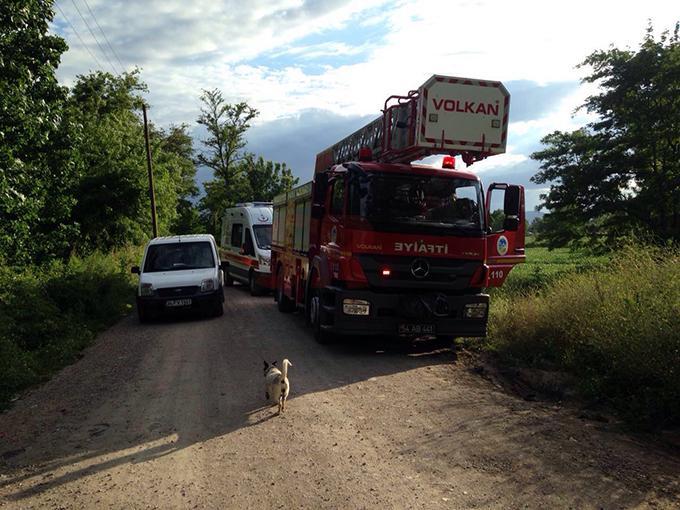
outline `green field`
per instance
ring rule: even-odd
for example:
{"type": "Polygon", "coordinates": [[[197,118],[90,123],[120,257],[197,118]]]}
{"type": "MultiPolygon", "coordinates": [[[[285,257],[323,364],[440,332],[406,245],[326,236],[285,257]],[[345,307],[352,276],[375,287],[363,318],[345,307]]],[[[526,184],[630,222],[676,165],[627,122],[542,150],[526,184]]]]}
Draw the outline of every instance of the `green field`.
{"type": "Polygon", "coordinates": [[[526,292],[538,291],[547,287],[561,277],[570,274],[600,269],[607,265],[610,257],[605,255],[597,256],[583,252],[574,252],[567,248],[559,248],[551,250],[545,247],[535,245],[530,239],[526,249],[526,262],[518,265],[513,269],[502,287],[498,289],[493,289],[493,294],[516,294],[526,292]]]}
{"type": "Polygon", "coordinates": [[[632,426],[651,429],[680,424],[680,253],[677,249],[632,245],[601,257],[561,250],[549,250],[535,246],[527,248],[527,263],[513,269],[504,287],[492,291],[488,338],[482,346],[496,354],[502,364],[565,372],[575,376],[580,393],[589,400],[605,403],[615,409],[632,426]]]}

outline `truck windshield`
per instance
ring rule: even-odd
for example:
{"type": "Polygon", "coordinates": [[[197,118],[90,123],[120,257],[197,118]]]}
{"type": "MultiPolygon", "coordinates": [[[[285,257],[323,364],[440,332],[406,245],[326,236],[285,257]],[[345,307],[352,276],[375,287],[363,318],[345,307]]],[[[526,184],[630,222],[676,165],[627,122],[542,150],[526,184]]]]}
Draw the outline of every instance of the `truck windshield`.
{"type": "Polygon", "coordinates": [[[216,267],[211,246],[209,242],[181,242],[179,243],[173,243],[157,244],[149,246],[146,257],[143,272],[158,272],[197,269],[216,267]]]}
{"type": "Polygon", "coordinates": [[[415,226],[418,231],[424,228],[431,230],[457,230],[477,234],[482,232],[481,189],[477,180],[449,177],[420,175],[367,173],[356,170],[350,172],[349,205],[349,213],[369,222],[379,228],[391,230],[395,228],[410,230],[407,226],[415,226]]]}
{"type": "Polygon", "coordinates": [[[267,250],[271,250],[272,232],[272,225],[254,225],[253,228],[257,245],[260,249],[267,250]]]}

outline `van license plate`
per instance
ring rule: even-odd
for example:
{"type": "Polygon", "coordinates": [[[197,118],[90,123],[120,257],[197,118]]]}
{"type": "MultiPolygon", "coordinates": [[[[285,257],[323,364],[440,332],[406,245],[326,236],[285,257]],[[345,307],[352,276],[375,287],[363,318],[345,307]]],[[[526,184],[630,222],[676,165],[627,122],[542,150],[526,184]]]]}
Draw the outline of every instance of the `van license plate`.
{"type": "Polygon", "coordinates": [[[398,331],[399,335],[404,336],[434,335],[436,331],[434,324],[399,324],[398,331]]]}
{"type": "Polygon", "coordinates": [[[170,300],[166,301],[165,306],[168,307],[176,307],[189,306],[192,304],[192,300],[189,298],[185,298],[187,299],[180,299],[170,300]]]}

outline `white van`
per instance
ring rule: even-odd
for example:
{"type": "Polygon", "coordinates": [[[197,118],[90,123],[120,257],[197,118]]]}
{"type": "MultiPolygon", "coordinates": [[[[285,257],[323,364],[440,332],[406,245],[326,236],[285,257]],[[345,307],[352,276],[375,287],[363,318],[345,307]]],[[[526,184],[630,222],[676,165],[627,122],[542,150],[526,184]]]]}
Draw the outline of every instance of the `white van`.
{"type": "Polygon", "coordinates": [[[272,287],[270,266],[271,254],[272,226],[272,204],[268,202],[250,202],[238,204],[234,207],[226,210],[223,217],[221,234],[220,251],[221,260],[225,263],[225,285],[230,285],[236,280],[248,286],[252,295],[257,295],[271,291],[272,287]]]}
{"type": "Polygon", "coordinates": [[[139,321],[144,322],[153,314],[161,312],[170,312],[182,309],[199,309],[207,311],[216,316],[222,315],[224,298],[223,289],[224,275],[214,236],[207,234],[200,235],[184,235],[154,238],[146,245],[141,265],[132,267],[132,273],[140,275],[136,298],[139,321]]]}

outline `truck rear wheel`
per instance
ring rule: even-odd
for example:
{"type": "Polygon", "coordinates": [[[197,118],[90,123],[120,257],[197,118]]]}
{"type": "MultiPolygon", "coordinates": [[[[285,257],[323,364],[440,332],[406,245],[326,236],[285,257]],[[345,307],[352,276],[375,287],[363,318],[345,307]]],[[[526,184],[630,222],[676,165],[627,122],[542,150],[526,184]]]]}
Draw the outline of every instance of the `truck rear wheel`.
{"type": "Polygon", "coordinates": [[[295,310],[295,304],[291,299],[286,296],[283,290],[283,269],[279,269],[277,278],[276,295],[277,306],[279,311],[283,313],[289,313],[295,310]]]}

